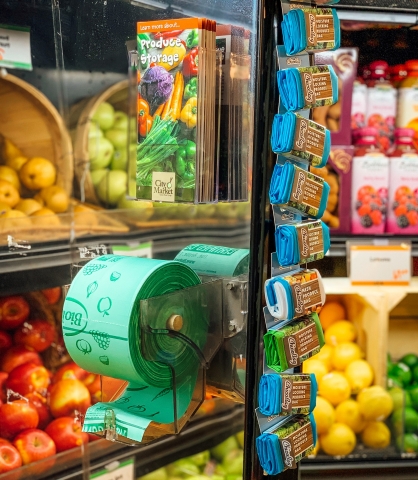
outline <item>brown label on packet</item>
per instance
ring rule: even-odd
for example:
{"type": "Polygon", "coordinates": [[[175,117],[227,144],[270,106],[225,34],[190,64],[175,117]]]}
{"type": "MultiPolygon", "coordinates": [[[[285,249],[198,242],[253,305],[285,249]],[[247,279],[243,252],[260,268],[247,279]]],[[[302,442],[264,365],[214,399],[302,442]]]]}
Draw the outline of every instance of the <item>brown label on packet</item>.
{"type": "Polygon", "coordinates": [[[297,167],[295,167],[295,173],[290,197],[290,201],[309,206],[319,210],[323,191],[323,179],[297,167]]]}
{"type": "Polygon", "coordinates": [[[333,97],[331,77],[329,70],[327,66],[317,66],[309,68],[316,71],[301,71],[300,73],[305,103],[306,106],[315,105],[315,102],[322,100],[332,99],[333,97]]]}
{"type": "Polygon", "coordinates": [[[294,310],[297,315],[306,315],[315,311],[311,308],[318,305],[322,305],[322,299],[320,285],[318,279],[314,279],[303,283],[295,283],[289,286],[291,287],[294,304],[294,310]]]}
{"type": "Polygon", "coordinates": [[[298,225],[296,227],[300,257],[300,263],[303,263],[309,260],[313,257],[317,259],[323,258],[324,243],[323,242],[323,233],[321,221],[298,225]]]}
{"type": "Polygon", "coordinates": [[[309,120],[299,116],[297,116],[294,140],[292,150],[301,151],[317,156],[321,157],[323,156],[325,140],[325,128],[309,120]]]}
{"type": "Polygon", "coordinates": [[[302,381],[296,380],[288,376],[282,376],[282,388],[281,409],[283,413],[290,413],[293,409],[302,408],[309,408],[311,401],[310,395],[311,393],[311,381],[302,381]]]}
{"type": "MultiPolygon", "coordinates": [[[[308,48],[317,46],[318,43],[329,42],[335,42],[335,36],[334,19],[332,13],[328,14],[322,14],[311,11],[304,11],[307,39],[307,44],[308,48]]],[[[327,9],[322,11],[327,12],[327,9]]]]}
{"type": "Polygon", "coordinates": [[[291,335],[284,337],[283,340],[284,347],[289,367],[294,367],[300,365],[301,361],[301,357],[320,347],[319,339],[316,328],[316,325],[313,321],[312,324],[291,335]]]}
{"type": "Polygon", "coordinates": [[[295,468],[297,462],[304,456],[302,454],[314,446],[314,441],[311,423],[309,422],[286,437],[278,440],[280,441],[283,459],[286,468],[295,468]]]}

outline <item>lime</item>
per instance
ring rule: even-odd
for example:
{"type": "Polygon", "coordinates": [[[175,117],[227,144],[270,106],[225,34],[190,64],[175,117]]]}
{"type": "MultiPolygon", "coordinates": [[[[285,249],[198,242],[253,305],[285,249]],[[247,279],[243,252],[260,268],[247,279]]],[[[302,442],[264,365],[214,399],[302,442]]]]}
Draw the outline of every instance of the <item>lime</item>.
{"type": "Polygon", "coordinates": [[[413,408],[409,407],[405,408],[405,431],[408,433],[413,433],[417,431],[418,431],[418,414],[413,408]]]}
{"type": "Polygon", "coordinates": [[[418,453],[418,436],[412,433],[408,433],[404,435],[403,450],[408,453],[418,453]]]}
{"type": "Polygon", "coordinates": [[[403,356],[400,361],[405,364],[411,369],[415,366],[418,365],[418,355],[411,353],[403,356]]]}
{"type": "Polygon", "coordinates": [[[402,388],[403,386],[399,379],[397,378],[392,377],[390,374],[388,374],[387,383],[388,388],[392,388],[397,387],[402,388]]]}
{"type": "Polygon", "coordinates": [[[409,396],[410,400],[410,405],[405,405],[407,406],[411,406],[415,409],[418,410],[418,385],[414,385],[410,387],[409,387],[407,391],[407,395],[409,396]]]}
{"type": "Polygon", "coordinates": [[[418,383],[418,365],[415,365],[412,370],[412,373],[413,381],[418,383]]]}
{"type": "Polygon", "coordinates": [[[404,404],[404,394],[405,396],[403,389],[398,387],[391,388],[393,389],[388,390],[388,392],[392,398],[394,406],[394,410],[400,409],[403,408],[404,404]]]}
{"type": "Polygon", "coordinates": [[[392,379],[397,380],[404,386],[408,385],[411,381],[412,377],[412,374],[410,368],[405,364],[401,362],[398,362],[392,366],[388,374],[388,376],[392,379]]]}

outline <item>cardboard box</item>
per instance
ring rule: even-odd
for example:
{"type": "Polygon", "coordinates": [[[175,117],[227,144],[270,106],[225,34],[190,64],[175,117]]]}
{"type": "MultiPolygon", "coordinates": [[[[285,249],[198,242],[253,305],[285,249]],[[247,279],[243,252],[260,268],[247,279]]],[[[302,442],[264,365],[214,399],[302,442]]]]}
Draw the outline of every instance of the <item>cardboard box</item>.
{"type": "Polygon", "coordinates": [[[354,81],[357,75],[358,59],[358,48],[342,48],[335,51],[328,51],[314,54],[315,64],[322,65],[332,65],[339,79],[339,100],[335,105],[317,108],[313,110],[313,120],[327,127],[331,132],[332,145],[347,145],[351,144],[351,113],[353,86],[354,81]]]}

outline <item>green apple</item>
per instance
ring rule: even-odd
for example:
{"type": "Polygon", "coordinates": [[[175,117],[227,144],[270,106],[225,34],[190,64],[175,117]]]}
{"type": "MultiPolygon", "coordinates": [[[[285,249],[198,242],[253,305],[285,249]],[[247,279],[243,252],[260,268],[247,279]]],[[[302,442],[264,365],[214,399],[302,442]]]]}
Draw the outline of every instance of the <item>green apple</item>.
{"type": "Polygon", "coordinates": [[[114,123],[112,127],[114,129],[128,130],[129,126],[129,122],[128,117],[124,112],[120,111],[116,111],[115,114],[114,119],[114,123]]]}
{"type": "Polygon", "coordinates": [[[176,203],[153,202],[154,209],[154,213],[153,218],[157,220],[161,219],[170,220],[177,218],[177,208],[178,204],[176,203]]]}
{"type": "Polygon", "coordinates": [[[88,151],[90,163],[90,170],[102,169],[108,166],[112,159],[114,148],[111,142],[105,138],[95,137],[97,138],[90,138],[88,142],[88,151]]]}
{"type": "Polygon", "coordinates": [[[175,214],[176,218],[183,219],[191,219],[195,217],[197,212],[197,206],[192,204],[177,204],[177,208],[175,214]]]}
{"type": "Polygon", "coordinates": [[[97,188],[98,185],[103,178],[108,174],[108,170],[106,169],[99,169],[97,170],[91,171],[90,174],[91,178],[94,188],[97,188]]]}
{"type": "Polygon", "coordinates": [[[108,130],[105,133],[106,138],[113,144],[116,149],[125,149],[127,148],[128,138],[128,134],[127,130],[117,129],[113,128],[108,130]]]}
{"type": "Polygon", "coordinates": [[[181,478],[192,476],[200,475],[200,471],[198,467],[187,459],[181,459],[167,466],[167,471],[170,476],[183,477],[181,478]]]}
{"type": "Polygon", "coordinates": [[[167,473],[165,469],[166,468],[160,468],[158,469],[153,471],[141,477],[137,480],[167,480],[167,473]]]}
{"type": "Polygon", "coordinates": [[[229,452],[223,459],[222,464],[226,471],[228,475],[242,475],[243,471],[243,452],[240,448],[229,451],[229,452]]]}
{"type": "Polygon", "coordinates": [[[113,170],[127,170],[128,158],[128,153],[126,149],[122,149],[120,150],[115,150],[113,156],[112,160],[110,164],[110,168],[113,170]]]}
{"type": "Polygon", "coordinates": [[[224,476],[215,474],[211,476],[211,480],[224,480],[224,476]]]}
{"type": "Polygon", "coordinates": [[[117,209],[132,210],[133,212],[131,216],[133,220],[145,221],[152,217],[153,213],[153,206],[152,202],[148,201],[131,200],[126,197],[126,195],[122,195],[119,199],[117,205],[117,209]]]}
{"type": "Polygon", "coordinates": [[[107,130],[113,127],[115,114],[114,107],[110,104],[106,102],[102,102],[97,108],[95,112],[92,117],[92,120],[97,123],[101,130],[107,130]]]}
{"type": "Polygon", "coordinates": [[[95,138],[99,137],[100,138],[104,136],[103,132],[98,125],[98,124],[92,121],[90,123],[88,134],[88,138],[95,138]]]}
{"type": "Polygon", "coordinates": [[[244,446],[244,431],[239,431],[235,436],[236,440],[237,439],[239,445],[243,450],[244,446]]]}
{"type": "Polygon", "coordinates": [[[225,476],[226,474],[226,472],[224,468],[221,464],[217,464],[214,471],[214,474],[221,476],[225,476]]]}
{"type": "Polygon", "coordinates": [[[116,170],[111,170],[100,182],[97,187],[96,192],[100,200],[105,203],[111,205],[116,205],[120,197],[126,193],[127,187],[127,181],[128,177],[126,171],[116,170]]]}
{"type": "Polygon", "coordinates": [[[197,209],[196,216],[196,218],[209,218],[213,216],[215,214],[217,206],[213,203],[214,204],[200,204],[196,205],[197,209]]]}
{"type": "Polygon", "coordinates": [[[188,475],[187,480],[211,480],[211,477],[204,475],[195,475],[193,476],[189,476],[188,475]]]}
{"type": "Polygon", "coordinates": [[[234,436],[231,436],[224,441],[213,448],[210,451],[212,455],[216,460],[220,461],[224,460],[223,459],[230,451],[238,449],[238,445],[237,441],[234,436]]]}
{"type": "Polygon", "coordinates": [[[186,458],[199,467],[206,466],[210,459],[210,454],[209,449],[199,453],[188,457],[186,458]]]}

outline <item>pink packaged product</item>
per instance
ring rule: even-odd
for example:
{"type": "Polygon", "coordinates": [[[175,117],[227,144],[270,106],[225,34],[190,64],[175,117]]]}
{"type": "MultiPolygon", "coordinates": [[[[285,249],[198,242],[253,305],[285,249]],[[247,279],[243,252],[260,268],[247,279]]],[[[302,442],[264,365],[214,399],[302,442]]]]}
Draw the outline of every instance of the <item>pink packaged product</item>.
{"type": "Polygon", "coordinates": [[[336,104],[313,109],[313,120],[329,129],[331,133],[331,141],[333,145],[347,145],[351,144],[351,131],[350,127],[351,121],[351,108],[352,102],[353,84],[357,74],[358,60],[358,48],[341,48],[334,51],[319,52],[314,55],[316,65],[332,65],[338,77],[339,98],[336,104]]]}
{"type": "Polygon", "coordinates": [[[352,130],[365,127],[366,125],[367,94],[367,86],[361,78],[357,78],[354,82],[353,87],[352,99],[351,114],[351,128],[352,130]]]}
{"type": "Polygon", "coordinates": [[[418,152],[414,146],[413,139],[415,130],[406,128],[399,128],[395,130],[395,144],[388,154],[389,158],[390,179],[389,194],[389,202],[387,224],[387,232],[408,235],[418,233],[418,152]]]}
{"type": "Polygon", "coordinates": [[[378,132],[376,128],[364,128],[353,131],[355,147],[352,169],[351,204],[351,232],[357,234],[379,234],[384,232],[385,228],[388,196],[389,178],[389,160],[379,147],[377,142],[378,132]]]}

